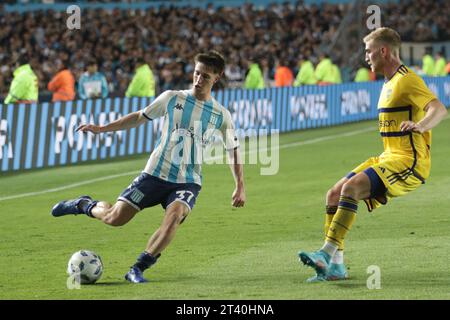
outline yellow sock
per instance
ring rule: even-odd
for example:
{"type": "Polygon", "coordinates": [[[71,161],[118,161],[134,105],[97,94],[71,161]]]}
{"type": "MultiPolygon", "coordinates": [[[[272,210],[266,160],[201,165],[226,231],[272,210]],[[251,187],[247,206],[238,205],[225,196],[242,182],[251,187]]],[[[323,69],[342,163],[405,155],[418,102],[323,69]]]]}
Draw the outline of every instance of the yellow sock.
{"type": "Polygon", "coordinates": [[[336,212],[338,208],[337,206],[328,206],[327,204],[326,209],[325,222],[324,226],[324,230],[325,236],[327,235],[328,231],[329,228],[333,219],[334,215],[336,212]]]}
{"type": "MultiPolygon", "coordinates": [[[[338,208],[338,206],[328,206],[327,204],[326,209],[326,211],[324,228],[325,240],[330,226],[336,212],[338,208]]],[[[338,250],[343,251],[344,249],[344,242],[343,240],[341,245],[339,245],[338,250]]]]}
{"type": "Polygon", "coordinates": [[[343,250],[344,240],[347,233],[350,229],[356,217],[357,207],[357,201],[349,197],[341,196],[339,202],[338,210],[334,216],[326,236],[326,241],[330,242],[338,246],[340,250],[343,250]]]}

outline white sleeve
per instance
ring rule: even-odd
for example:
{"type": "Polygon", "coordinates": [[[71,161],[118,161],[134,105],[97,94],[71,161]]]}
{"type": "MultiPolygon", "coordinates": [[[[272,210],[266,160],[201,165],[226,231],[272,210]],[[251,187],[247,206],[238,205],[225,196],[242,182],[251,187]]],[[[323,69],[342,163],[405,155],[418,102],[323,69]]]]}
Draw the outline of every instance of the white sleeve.
{"type": "Polygon", "coordinates": [[[168,90],[159,95],[152,103],[140,111],[142,112],[142,113],[147,119],[152,120],[164,116],[167,110],[167,106],[171,98],[175,95],[175,91],[168,90]]]}
{"type": "Polygon", "coordinates": [[[224,146],[226,150],[232,150],[238,148],[239,148],[239,141],[236,135],[235,130],[234,124],[230,113],[228,110],[224,109],[223,116],[223,121],[222,125],[220,129],[222,135],[224,146]]]}

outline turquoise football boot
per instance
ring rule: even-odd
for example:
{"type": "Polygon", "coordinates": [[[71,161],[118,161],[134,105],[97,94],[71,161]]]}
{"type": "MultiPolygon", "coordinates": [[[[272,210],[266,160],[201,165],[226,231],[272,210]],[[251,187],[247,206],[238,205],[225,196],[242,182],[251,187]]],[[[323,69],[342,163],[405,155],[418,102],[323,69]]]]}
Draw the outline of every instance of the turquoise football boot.
{"type": "Polygon", "coordinates": [[[309,278],[305,281],[308,283],[314,283],[327,281],[326,277],[325,275],[321,275],[317,274],[312,277],[309,278]]]}
{"type": "Polygon", "coordinates": [[[348,273],[346,268],[344,264],[337,264],[331,263],[325,277],[327,281],[333,281],[344,280],[348,279],[348,273]]]}
{"type": "Polygon", "coordinates": [[[321,274],[316,274],[315,276],[311,277],[306,280],[307,283],[312,283],[328,281],[335,281],[344,280],[348,279],[348,273],[346,268],[344,264],[337,264],[331,263],[325,275],[321,274]]]}
{"type": "Polygon", "coordinates": [[[301,262],[306,265],[311,267],[315,269],[317,275],[322,276],[326,276],[330,262],[331,258],[329,254],[321,250],[313,252],[307,253],[309,252],[300,252],[299,254],[299,258],[301,262]]]}

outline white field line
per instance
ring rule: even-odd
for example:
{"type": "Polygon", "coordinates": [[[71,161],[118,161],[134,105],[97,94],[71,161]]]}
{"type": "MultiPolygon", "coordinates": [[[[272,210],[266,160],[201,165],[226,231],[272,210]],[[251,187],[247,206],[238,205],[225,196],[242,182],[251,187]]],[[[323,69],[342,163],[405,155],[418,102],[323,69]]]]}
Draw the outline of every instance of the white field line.
{"type": "MultiPolygon", "coordinates": [[[[33,196],[62,191],[65,190],[82,186],[89,184],[108,180],[120,177],[139,174],[142,171],[130,171],[124,173],[106,176],[98,178],[92,179],[55,188],[48,189],[35,192],[25,193],[3,197],[0,197],[0,201],[3,201],[33,196]]],[[[335,139],[351,136],[376,130],[373,126],[368,128],[363,129],[332,135],[330,135],[318,138],[286,144],[278,146],[279,147],[261,149],[257,150],[251,150],[248,154],[252,153],[273,150],[292,148],[305,145],[312,144],[335,139]]],[[[210,161],[222,159],[224,155],[222,155],[211,158],[205,160],[205,162],[210,161]]],[[[245,154],[241,157],[244,158],[245,154]]]]}
{"type": "Polygon", "coordinates": [[[20,194],[3,197],[0,198],[0,201],[10,200],[13,199],[26,197],[40,195],[69,189],[85,185],[97,182],[104,181],[112,179],[119,177],[126,176],[133,174],[137,174],[141,171],[133,171],[129,172],[102,177],[100,178],[92,179],[77,183],[71,184],[64,186],[45,190],[34,192],[20,194]]]}

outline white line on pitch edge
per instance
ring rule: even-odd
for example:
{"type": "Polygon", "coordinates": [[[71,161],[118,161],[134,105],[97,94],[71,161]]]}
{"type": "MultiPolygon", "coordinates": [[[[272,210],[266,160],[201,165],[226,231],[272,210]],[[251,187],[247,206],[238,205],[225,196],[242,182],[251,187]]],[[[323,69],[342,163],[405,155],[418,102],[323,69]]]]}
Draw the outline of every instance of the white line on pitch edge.
{"type": "MultiPolygon", "coordinates": [[[[20,194],[3,197],[0,197],[0,201],[3,201],[33,196],[62,191],[65,190],[82,186],[93,183],[98,182],[104,181],[116,178],[131,175],[136,175],[142,171],[130,171],[128,172],[119,174],[111,175],[75,183],[60,187],[34,192],[20,194]]],[[[356,130],[339,134],[326,136],[303,141],[285,144],[274,148],[275,150],[280,149],[292,148],[305,145],[321,142],[338,138],[351,136],[356,135],[360,133],[365,133],[371,131],[375,131],[374,127],[367,128],[356,130]]],[[[216,157],[205,159],[205,161],[209,160],[210,161],[222,158],[224,156],[216,156],[216,157]]],[[[256,150],[252,150],[247,153],[251,153],[263,151],[268,151],[267,147],[266,149],[256,150]]],[[[243,152],[242,156],[245,157],[245,152],[243,152]]]]}

